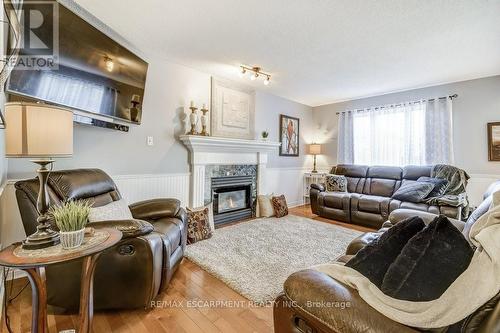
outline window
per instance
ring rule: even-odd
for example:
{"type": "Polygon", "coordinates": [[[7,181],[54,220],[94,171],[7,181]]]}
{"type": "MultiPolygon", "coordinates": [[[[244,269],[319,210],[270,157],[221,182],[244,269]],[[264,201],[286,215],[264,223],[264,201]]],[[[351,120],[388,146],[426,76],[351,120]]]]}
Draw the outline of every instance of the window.
{"type": "Polygon", "coordinates": [[[393,165],[400,166],[413,164],[414,165],[420,165],[425,163],[425,105],[422,103],[413,103],[415,104],[397,106],[390,108],[382,108],[369,112],[358,112],[353,115],[353,132],[354,164],[377,165],[393,165]]]}
{"type": "Polygon", "coordinates": [[[339,120],[338,155],[338,163],[372,165],[391,165],[395,166],[416,165],[428,165],[440,163],[453,163],[452,128],[452,115],[451,100],[447,98],[437,98],[424,101],[420,101],[387,106],[369,108],[362,110],[347,111],[340,113],[339,120]]]}

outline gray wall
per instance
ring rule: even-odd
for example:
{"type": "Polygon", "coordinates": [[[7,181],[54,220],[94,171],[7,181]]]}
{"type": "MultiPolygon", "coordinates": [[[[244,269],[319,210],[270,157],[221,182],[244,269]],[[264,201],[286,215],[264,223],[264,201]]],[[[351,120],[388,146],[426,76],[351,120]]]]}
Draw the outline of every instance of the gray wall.
{"type": "MultiPolygon", "coordinates": [[[[131,126],[130,132],[126,133],[75,124],[74,141],[74,154],[72,158],[58,159],[55,165],[57,169],[93,167],[101,168],[112,175],[125,174],[147,174],[184,173],[189,171],[188,151],[177,139],[179,135],[186,132],[186,115],[184,109],[192,99],[199,105],[210,102],[210,75],[196,70],[159,59],[154,59],[150,61],[144,101],[142,124],[138,126],[131,126]],[[154,136],[154,146],[146,146],[147,136],[154,136]]],[[[302,149],[310,131],[308,127],[312,126],[312,108],[307,106],[262,92],[256,92],[256,136],[264,129],[269,129],[271,140],[278,140],[279,113],[283,113],[301,118],[302,149]]],[[[9,159],[8,176],[11,179],[30,177],[34,174],[35,166],[26,159],[9,159]]],[[[269,167],[296,167],[303,166],[306,160],[303,154],[299,157],[279,157],[277,151],[269,157],[269,167]]]]}
{"type": "Polygon", "coordinates": [[[314,141],[313,134],[312,108],[308,106],[301,104],[273,95],[262,92],[256,92],[256,105],[255,128],[258,137],[263,130],[269,131],[269,141],[279,141],[279,122],[280,114],[284,114],[290,116],[295,117],[300,119],[299,129],[300,139],[299,146],[300,152],[299,157],[285,156],[280,156],[278,151],[274,152],[268,156],[268,167],[301,167],[311,164],[310,158],[307,154],[307,144],[314,141]]]}
{"type": "Polygon", "coordinates": [[[320,129],[321,139],[325,143],[326,156],[323,157],[326,164],[332,165],[337,163],[337,130],[338,120],[337,111],[394,103],[456,94],[460,95],[453,102],[453,115],[455,164],[472,174],[489,174],[496,175],[500,174],[500,162],[489,162],[487,148],[487,122],[500,121],[500,76],[484,78],[395,93],[389,94],[321,106],[313,108],[313,117],[314,121],[320,129]]]}

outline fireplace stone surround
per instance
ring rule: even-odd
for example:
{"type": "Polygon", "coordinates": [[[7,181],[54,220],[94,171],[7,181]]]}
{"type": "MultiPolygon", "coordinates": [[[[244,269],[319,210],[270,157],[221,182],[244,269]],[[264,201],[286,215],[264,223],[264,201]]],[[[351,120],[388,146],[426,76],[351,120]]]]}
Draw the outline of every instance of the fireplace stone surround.
{"type": "Polygon", "coordinates": [[[211,189],[208,189],[208,176],[216,175],[222,172],[237,173],[243,170],[255,170],[255,177],[254,195],[267,192],[266,182],[268,154],[273,152],[277,154],[280,143],[267,141],[226,138],[189,135],[181,135],[180,139],[190,152],[189,161],[191,169],[190,182],[190,201],[191,207],[199,207],[205,204],[205,198],[211,198],[211,189]],[[210,192],[210,196],[206,195],[210,192]]]}

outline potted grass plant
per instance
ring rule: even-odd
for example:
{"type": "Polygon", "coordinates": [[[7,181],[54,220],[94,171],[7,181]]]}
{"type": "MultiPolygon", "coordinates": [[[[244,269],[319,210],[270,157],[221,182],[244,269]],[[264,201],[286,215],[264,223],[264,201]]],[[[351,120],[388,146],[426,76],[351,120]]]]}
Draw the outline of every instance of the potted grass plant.
{"type": "Polygon", "coordinates": [[[84,237],[85,227],[88,222],[88,217],[92,206],[90,202],[85,200],[78,200],[76,201],[67,201],[57,206],[52,206],[49,212],[54,219],[56,224],[60,231],[60,238],[62,247],[66,249],[70,249],[78,247],[82,244],[84,237]]]}
{"type": "Polygon", "coordinates": [[[263,141],[267,141],[268,140],[269,132],[266,130],[261,132],[261,137],[263,141]]]}

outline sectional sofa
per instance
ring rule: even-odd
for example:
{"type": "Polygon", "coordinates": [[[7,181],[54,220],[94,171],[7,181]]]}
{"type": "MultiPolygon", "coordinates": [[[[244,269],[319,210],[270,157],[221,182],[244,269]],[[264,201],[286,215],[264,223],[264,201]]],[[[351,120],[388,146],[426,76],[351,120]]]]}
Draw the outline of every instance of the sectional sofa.
{"type": "Polygon", "coordinates": [[[323,184],[312,184],[310,191],[310,197],[312,212],[320,216],[340,221],[376,228],[380,228],[388,218],[390,213],[398,208],[423,211],[435,214],[443,214],[449,217],[460,219],[463,206],[456,207],[447,205],[432,205],[422,202],[418,203],[402,201],[390,198],[405,181],[415,181],[422,177],[430,177],[434,166],[408,166],[404,167],[372,166],[342,164],[332,168],[331,174],[344,175],[347,179],[347,192],[326,192],[323,184]]]}

